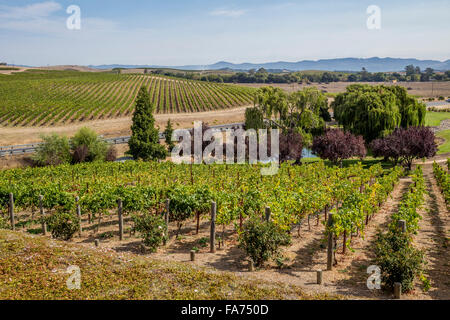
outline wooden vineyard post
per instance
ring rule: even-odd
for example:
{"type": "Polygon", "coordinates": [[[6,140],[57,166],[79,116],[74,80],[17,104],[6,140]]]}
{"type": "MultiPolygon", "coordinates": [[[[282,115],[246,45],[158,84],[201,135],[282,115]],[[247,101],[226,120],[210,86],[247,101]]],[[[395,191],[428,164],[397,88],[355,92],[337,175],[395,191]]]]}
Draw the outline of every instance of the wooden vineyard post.
{"type": "Polygon", "coordinates": [[[265,207],[265,221],[268,222],[270,221],[271,214],[271,210],[270,207],[265,207]]]}
{"type": "Polygon", "coordinates": [[[347,232],[345,229],[343,236],[343,252],[341,253],[345,254],[346,252],[346,248],[347,236],[347,232]]]}
{"type": "Polygon", "coordinates": [[[165,204],[165,209],[164,218],[166,226],[165,229],[164,245],[168,245],[167,244],[169,240],[169,223],[170,205],[170,199],[166,199],[165,204]]]}
{"type": "MultiPolygon", "coordinates": [[[[327,259],[327,270],[332,270],[333,262],[333,255],[334,251],[333,242],[333,236],[332,232],[329,232],[328,237],[327,259]]],[[[333,213],[329,213],[328,218],[328,227],[331,228],[333,224],[333,213]]]]}
{"type": "Polygon", "coordinates": [[[121,242],[123,239],[123,206],[122,199],[118,199],[118,213],[119,231],[119,238],[121,242]]]}
{"type": "Polygon", "coordinates": [[[76,211],[79,222],[79,235],[81,238],[82,230],[82,225],[81,208],[79,203],[79,199],[78,195],[75,199],[76,203],[76,211]]]}
{"type": "Polygon", "coordinates": [[[394,285],[394,298],[397,299],[401,299],[402,292],[401,283],[397,282],[395,282],[394,285]]]}
{"type": "Polygon", "coordinates": [[[398,222],[398,226],[401,232],[404,233],[406,232],[406,221],[404,220],[399,220],[398,222]]]}
{"type": "Polygon", "coordinates": [[[45,220],[45,214],[43,206],[43,195],[41,195],[40,194],[39,199],[40,215],[42,223],[43,236],[47,234],[47,228],[45,220]]]}
{"type": "Polygon", "coordinates": [[[252,259],[251,258],[248,260],[248,264],[249,272],[253,272],[254,270],[254,263],[252,259]]]}
{"type": "Polygon", "coordinates": [[[211,204],[211,221],[210,240],[210,252],[212,253],[216,253],[215,240],[216,224],[215,226],[216,220],[216,202],[212,201],[211,204]]]}
{"type": "Polygon", "coordinates": [[[322,270],[317,270],[317,284],[321,285],[323,280],[323,274],[322,270]]]}
{"type": "Polygon", "coordinates": [[[14,198],[13,193],[10,193],[9,196],[9,212],[11,225],[13,232],[15,229],[15,225],[14,208],[14,198]]]}

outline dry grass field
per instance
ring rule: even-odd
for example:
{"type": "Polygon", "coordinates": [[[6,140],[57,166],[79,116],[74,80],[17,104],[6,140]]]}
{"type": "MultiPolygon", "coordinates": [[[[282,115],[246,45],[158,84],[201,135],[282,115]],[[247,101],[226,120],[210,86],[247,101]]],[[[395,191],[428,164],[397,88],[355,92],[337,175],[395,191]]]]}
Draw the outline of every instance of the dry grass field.
{"type": "Polygon", "coordinates": [[[347,86],[353,84],[361,84],[378,85],[382,84],[387,85],[399,85],[407,88],[409,93],[416,96],[426,98],[434,97],[435,98],[440,96],[449,97],[450,95],[450,82],[400,82],[396,83],[384,82],[335,82],[327,84],[325,83],[317,84],[319,83],[308,84],[299,84],[295,83],[291,84],[239,84],[242,86],[246,86],[256,88],[263,87],[268,85],[281,88],[289,92],[298,91],[305,87],[316,87],[321,90],[324,90],[328,93],[335,93],[344,92],[347,86]]]}

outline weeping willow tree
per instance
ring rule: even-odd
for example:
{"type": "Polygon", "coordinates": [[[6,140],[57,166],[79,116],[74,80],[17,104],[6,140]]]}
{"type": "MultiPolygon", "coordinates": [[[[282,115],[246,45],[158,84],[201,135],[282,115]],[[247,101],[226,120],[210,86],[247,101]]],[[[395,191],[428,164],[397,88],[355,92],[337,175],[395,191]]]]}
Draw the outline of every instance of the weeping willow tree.
{"type": "Polygon", "coordinates": [[[283,90],[279,88],[269,87],[262,87],[256,92],[254,102],[255,108],[259,109],[266,118],[270,119],[275,118],[275,120],[280,120],[286,117],[287,109],[287,94],[283,90]]]}
{"type": "Polygon", "coordinates": [[[420,103],[413,97],[409,96],[404,88],[396,86],[391,87],[387,86],[352,85],[348,87],[346,92],[337,95],[335,100],[332,104],[335,119],[347,130],[357,135],[362,135],[367,142],[390,134],[394,129],[399,127],[422,126],[425,120],[426,107],[420,103]]]}
{"type": "Polygon", "coordinates": [[[425,124],[426,106],[425,104],[420,102],[414,97],[409,95],[404,87],[398,86],[381,86],[383,89],[388,90],[395,94],[399,108],[401,116],[401,122],[400,127],[407,128],[411,126],[422,126],[425,124]]]}
{"type": "Polygon", "coordinates": [[[308,88],[289,94],[279,88],[267,87],[263,87],[258,90],[255,96],[254,108],[247,109],[246,116],[246,124],[248,123],[250,127],[254,128],[253,124],[261,122],[261,116],[274,121],[279,129],[280,128],[285,132],[296,132],[301,134],[305,145],[312,141],[312,135],[318,134],[322,133],[325,127],[325,122],[330,119],[328,111],[328,102],[326,96],[316,88],[308,88]]]}

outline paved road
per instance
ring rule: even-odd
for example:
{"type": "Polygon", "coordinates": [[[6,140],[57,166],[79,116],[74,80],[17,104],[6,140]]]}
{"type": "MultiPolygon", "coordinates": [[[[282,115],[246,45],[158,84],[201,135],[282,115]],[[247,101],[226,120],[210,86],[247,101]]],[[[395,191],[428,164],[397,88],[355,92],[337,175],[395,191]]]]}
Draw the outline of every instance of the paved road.
{"type": "MultiPolygon", "coordinates": [[[[0,146],[0,158],[8,155],[20,155],[34,153],[36,149],[41,143],[35,143],[33,144],[20,145],[8,146],[0,146]]],[[[210,128],[215,129],[219,129],[223,131],[230,129],[236,129],[243,128],[244,123],[233,123],[231,124],[227,124],[214,126],[210,126],[210,128]]],[[[110,138],[103,139],[111,144],[125,144],[129,142],[130,136],[124,136],[120,137],[110,138]]],[[[164,135],[161,131],[159,134],[159,138],[164,140],[164,135]]]]}

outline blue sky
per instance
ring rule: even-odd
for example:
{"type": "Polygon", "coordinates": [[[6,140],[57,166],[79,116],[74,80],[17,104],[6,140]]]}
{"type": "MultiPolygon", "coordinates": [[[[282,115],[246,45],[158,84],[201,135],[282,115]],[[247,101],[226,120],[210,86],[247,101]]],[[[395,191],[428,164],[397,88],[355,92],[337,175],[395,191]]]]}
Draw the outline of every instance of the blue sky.
{"type": "Polygon", "coordinates": [[[328,1],[294,1],[242,0],[238,1],[168,0],[164,1],[146,0],[104,0],[34,1],[20,0],[8,1],[0,0],[0,60],[10,63],[40,66],[68,64],[140,64],[165,65],[208,64],[223,60],[236,63],[247,62],[292,61],[347,57],[395,57],[445,60],[450,58],[450,0],[408,1],[328,1]],[[369,15],[365,12],[369,5],[377,5],[381,10],[381,30],[369,30],[365,24],[369,15]],[[81,30],[68,30],[65,23],[69,15],[65,10],[73,4],[81,8],[81,30]]]}

